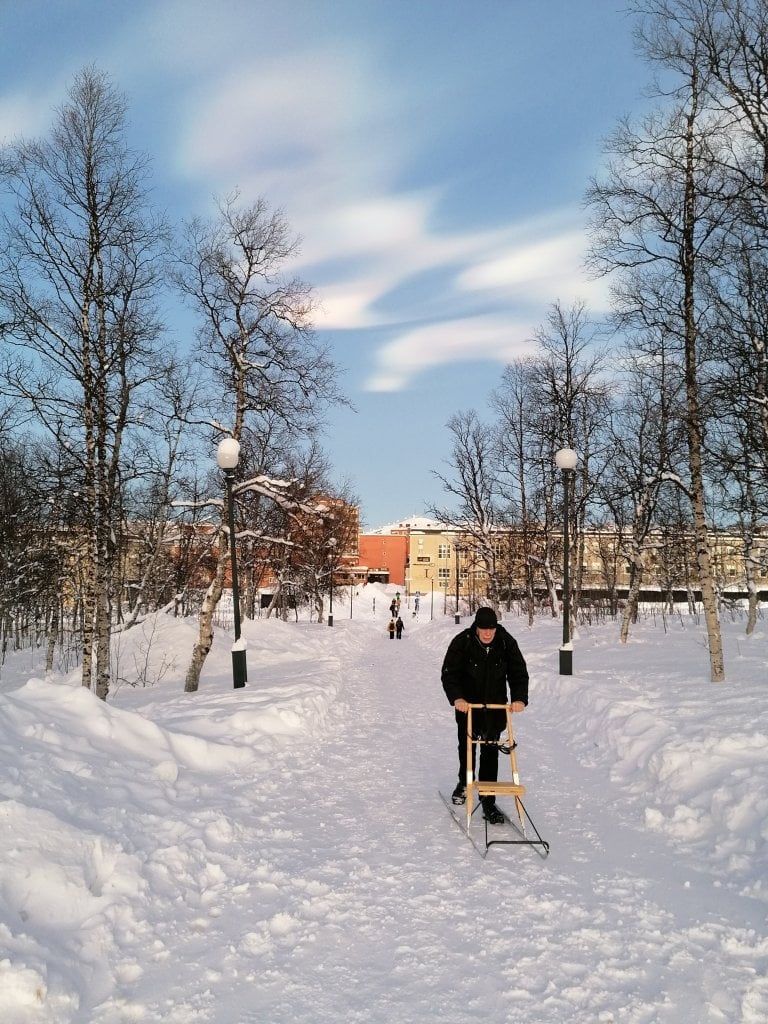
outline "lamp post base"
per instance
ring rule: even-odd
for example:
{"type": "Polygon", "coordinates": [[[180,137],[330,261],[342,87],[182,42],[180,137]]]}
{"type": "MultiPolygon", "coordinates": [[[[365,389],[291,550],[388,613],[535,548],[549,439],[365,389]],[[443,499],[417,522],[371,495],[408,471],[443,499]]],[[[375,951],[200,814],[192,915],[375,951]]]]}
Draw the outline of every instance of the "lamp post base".
{"type": "Polygon", "coordinates": [[[559,650],[559,675],[572,675],[573,661],[573,653],[571,649],[560,649],[559,650]]]}
{"type": "Polygon", "coordinates": [[[455,615],[455,624],[460,624],[461,620],[461,616],[457,613],[455,615]]]}
{"type": "Polygon", "coordinates": [[[246,654],[245,650],[232,650],[232,656],[233,674],[234,688],[240,688],[245,687],[247,679],[247,675],[246,654]]]}
{"type": "Polygon", "coordinates": [[[333,626],[334,623],[333,618],[333,614],[329,614],[328,617],[328,627],[333,626]]]}

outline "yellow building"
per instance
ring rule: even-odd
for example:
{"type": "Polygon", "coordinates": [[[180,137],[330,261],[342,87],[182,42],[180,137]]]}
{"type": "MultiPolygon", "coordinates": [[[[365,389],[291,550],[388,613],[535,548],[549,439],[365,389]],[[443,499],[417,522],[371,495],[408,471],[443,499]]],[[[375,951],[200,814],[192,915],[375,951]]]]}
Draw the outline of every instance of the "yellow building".
{"type": "MultiPolygon", "coordinates": [[[[474,540],[469,534],[428,520],[416,518],[391,528],[393,534],[401,533],[407,537],[405,588],[408,596],[440,595],[441,610],[455,611],[457,592],[461,601],[469,600],[473,607],[487,599],[488,576],[474,540]]],[[[684,600],[688,589],[695,590],[698,584],[694,537],[676,530],[657,530],[652,534],[643,561],[642,591],[663,595],[674,594],[676,600],[684,600]]],[[[589,529],[584,535],[581,562],[581,583],[584,594],[626,594],[631,582],[632,568],[624,553],[624,545],[616,528],[589,529]]],[[[715,532],[711,536],[712,558],[716,584],[722,592],[741,596],[747,588],[742,538],[732,532],[715,532]]],[[[519,529],[503,527],[497,530],[498,541],[493,545],[497,561],[497,577],[505,597],[524,593],[525,585],[519,529]]],[[[766,528],[754,546],[754,557],[759,566],[754,580],[765,601],[768,597],[768,532],[766,528]]],[[[551,543],[552,571],[559,584],[562,572],[562,534],[554,534],[551,543]]],[[[574,581],[577,570],[577,553],[574,549],[571,564],[574,581]]],[[[537,573],[539,591],[543,596],[543,574],[537,573]]],[[[533,543],[541,545],[541,534],[533,543]]]]}

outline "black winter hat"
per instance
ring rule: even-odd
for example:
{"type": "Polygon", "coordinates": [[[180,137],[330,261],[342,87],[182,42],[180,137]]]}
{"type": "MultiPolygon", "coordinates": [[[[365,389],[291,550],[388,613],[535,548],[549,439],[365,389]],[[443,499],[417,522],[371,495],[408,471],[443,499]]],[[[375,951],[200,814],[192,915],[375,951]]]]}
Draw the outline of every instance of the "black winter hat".
{"type": "Polygon", "coordinates": [[[493,629],[497,627],[498,623],[497,616],[494,610],[489,607],[482,607],[477,610],[474,622],[475,628],[486,629],[493,629]]]}

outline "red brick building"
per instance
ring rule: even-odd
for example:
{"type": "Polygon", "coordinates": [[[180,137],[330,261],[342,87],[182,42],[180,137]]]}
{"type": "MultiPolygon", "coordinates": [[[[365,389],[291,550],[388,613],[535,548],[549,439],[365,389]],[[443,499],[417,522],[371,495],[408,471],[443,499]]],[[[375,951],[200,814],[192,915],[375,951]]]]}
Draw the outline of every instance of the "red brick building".
{"type": "Polygon", "coordinates": [[[367,568],[369,582],[384,582],[399,586],[405,586],[409,537],[405,535],[375,534],[360,534],[359,539],[359,564],[367,568]]]}

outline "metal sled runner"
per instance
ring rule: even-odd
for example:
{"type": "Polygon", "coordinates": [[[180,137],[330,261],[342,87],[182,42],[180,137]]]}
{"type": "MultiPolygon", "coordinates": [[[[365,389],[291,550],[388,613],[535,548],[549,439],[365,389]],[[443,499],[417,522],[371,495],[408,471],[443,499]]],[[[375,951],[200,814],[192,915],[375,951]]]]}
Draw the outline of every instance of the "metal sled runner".
{"type": "Polygon", "coordinates": [[[470,704],[467,716],[467,742],[466,825],[462,823],[459,816],[444,797],[443,798],[453,818],[484,858],[492,845],[526,845],[539,848],[538,852],[545,857],[549,854],[549,843],[542,838],[521,800],[526,788],[520,783],[516,754],[516,743],[512,726],[512,715],[511,704],[470,704]],[[508,836],[511,831],[516,838],[489,838],[489,822],[483,818],[484,832],[484,849],[472,836],[472,819],[477,809],[482,807],[480,800],[487,796],[514,796],[517,821],[505,815],[505,826],[491,826],[494,835],[498,829],[508,836]],[[484,744],[498,745],[501,752],[509,753],[511,781],[497,781],[493,782],[473,779],[474,746],[478,745],[477,762],[479,767],[479,747],[484,744]],[[474,735],[472,721],[473,709],[505,709],[507,740],[490,740],[474,735]],[[527,825],[532,829],[535,839],[528,836],[527,825]],[[475,795],[479,800],[475,804],[475,795]]]}

